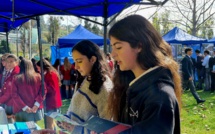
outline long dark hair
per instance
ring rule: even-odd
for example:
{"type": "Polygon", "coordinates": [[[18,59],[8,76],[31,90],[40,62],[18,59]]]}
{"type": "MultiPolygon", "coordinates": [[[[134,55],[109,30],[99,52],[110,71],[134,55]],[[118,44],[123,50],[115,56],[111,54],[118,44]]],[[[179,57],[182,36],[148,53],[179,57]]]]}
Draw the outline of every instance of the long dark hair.
{"type": "MultiPolygon", "coordinates": [[[[61,85],[60,77],[59,74],[55,68],[50,64],[50,62],[43,58],[42,61],[42,63],[44,71],[51,72],[52,72],[56,73],[58,77],[59,85],[61,85]]],[[[37,64],[37,66],[41,67],[40,66],[40,61],[38,61],[37,64]]]]}
{"type": "Polygon", "coordinates": [[[77,51],[83,55],[84,55],[89,59],[91,59],[93,55],[94,56],[97,58],[96,62],[94,63],[92,69],[90,73],[91,79],[88,79],[89,82],[90,80],[90,84],[89,89],[96,94],[98,94],[100,91],[100,89],[106,79],[106,75],[110,76],[109,69],[107,65],[107,60],[106,62],[104,54],[97,45],[92,42],[88,40],[84,40],[78,43],[72,48],[72,52],[76,50],[77,51]]]}
{"type": "Polygon", "coordinates": [[[39,72],[36,66],[37,60],[33,58],[32,57],[31,61],[33,65],[33,67],[36,73],[40,73],[39,72]]]}
{"type": "Polygon", "coordinates": [[[26,83],[30,85],[34,85],[36,82],[36,77],[40,77],[40,75],[39,74],[35,72],[33,65],[31,61],[23,58],[20,63],[20,72],[16,77],[16,78],[19,83],[24,83],[22,82],[26,81],[26,83]]]}
{"type": "MultiPolygon", "coordinates": [[[[159,66],[161,66],[170,70],[173,76],[174,85],[175,93],[179,103],[180,106],[181,102],[181,79],[179,73],[178,74],[179,67],[176,61],[173,60],[171,46],[164,41],[161,36],[155,29],[149,21],[143,17],[139,15],[131,15],[115,23],[109,32],[109,38],[114,37],[119,40],[124,41],[129,43],[132,48],[141,48],[142,51],[137,55],[137,61],[143,70],[147,70],[152,67],[159,66]]],[[[116,69],[116,73],[114,76],[114,87],[109,100],[109,109],[112,114],[116,115],[120,111],[117,111],[116,107],[120,107],[119,104],[120,100],[121,100],[120,96],[116,96],[118,91],[125,92],[123,91],[128,89],[115,86],[116,85],[121,81],[120,78],[121,73],[118,73],[119,69],[116,69]]],[[[128,84],[126,83],[122,83],[127,86],[128,84]]]]}
{"type": "Polygon", "coordinates": [[[60,67],[60,59],[56,59],[53,65],[53,67],[57,69],[58,67],[59,65],[60,67]]]}

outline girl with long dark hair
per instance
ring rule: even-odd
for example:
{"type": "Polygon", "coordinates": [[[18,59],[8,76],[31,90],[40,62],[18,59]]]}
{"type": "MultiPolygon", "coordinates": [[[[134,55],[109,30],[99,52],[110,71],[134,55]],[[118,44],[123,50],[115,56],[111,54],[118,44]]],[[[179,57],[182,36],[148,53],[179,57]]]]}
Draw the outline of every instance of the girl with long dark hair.
{"type": "MultiPolygon", "coordinates": [[[[75,68],[81,75],[81,76],[85,77],[80,87],[74,94],[69,108],[67,114],[71,119],[80,123],[82,123],[87,120],[87,119],[93,115],[108,119],[110,119],[110,117],[108,113],[107,112],[107,101],[110,90],[111,92],[112,86],[112,82],[110,78],[110,71],[108,65],[108,63],[106,62],[104,54],[97,45],[92,42],[87,40],[83,40],[75,45],[72,49],[72,53],[73,59],[75,62],[75,68]]],[[[90,133],[89,131],[81,127],[74,127],[73,132],[74,133],[78,133],[82,132],[86,133],[90,133]]]]}
{"type": "Polygon", "coordinates": [[[180,121],[179,106],[181,103],[181,81],[179,73],[179,66],[173,59],[170,45],[166,43],[148,20],[139,15],[131,15],[115,23],[109,32],[109,36],[112,48],[112,56],[116,62],[115,74],[113,79],[114,87],[110,95],[109,102],[109,110],[114,120],[127,124],[133,125],[130,130],[129,128],[126,132],[130,133],[159,134],[180,134],[180,121]]]}

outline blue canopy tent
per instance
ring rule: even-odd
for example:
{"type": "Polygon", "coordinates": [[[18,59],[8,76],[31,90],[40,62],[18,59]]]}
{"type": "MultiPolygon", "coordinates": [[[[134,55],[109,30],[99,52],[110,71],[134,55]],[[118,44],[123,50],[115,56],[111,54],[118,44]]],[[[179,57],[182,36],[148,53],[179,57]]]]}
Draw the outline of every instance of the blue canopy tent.
{"type": "Polygon", "coordinates": [[[65,0],[59,0],[55,1],[51,0],[3,0],[0,5],[0,18],[5,18],[11,20],[19,20],[25,18],[30,18],[41,15],[45,14],[62,15],[73,15],[87,20],[98,24],[104,27],[104,51],[107,52],[107,44],[106,39],[107,35],[107,27],[123,10],[124,9],[130,6],[136,4],[141,5],[161,5],[165,4],[168,0],[143,0],[145,1],[137,0],[83,0],[74,1],[70,0],[71,1],[65,0]],[[87,19],[85,16],[103,17],[103,23],[97,22],[93,20],[87,19]],[[8,11],[12,13],[12,15],[7,15],[8,11]],[[109,17],[114,15],[116,15],[109,20],[108,19],[109,17]]]}
{"type": "MultiPolygon", "coordinates": [[[[163,36],[163,39],[170,44],[180,44],[189,46],[193,48],[193,50],[199,49],[200,51],[202,43],[206,43],[207,41],[207,39],[197,37],[189,34],[177,27],[175,27],[163,36]]],[[[195,54],[193,54],[193,57],[195,57],[195,54]]]]}
{"type": "Polygon", "coordinates": [[[199,44],[207,42],[207,40],[206,39],[197,37],[189,34],[177,27],[174,27],[174,28],[164,35],[163,38],[166,42],[171,43],[177,43],[189,45],[194,44],[199,44]]]}
{"type": "Polygon", "coordinates": [[[60,63],[62,66],[65,57],[69,57],[68,58],[71,64],[72,63],[74,62],[72,58],[72,54],[71,53],[72,47],[60,48],[60,49],[56,46],[52,46],[50,47],[51,49],[51,64],[53,65],[55,63],[56,59],[60,59],[60,63]]]}
{"type": "MultiPolygon", "coordinates": [[[[140,3],[140,0],[83,0],[76,1],[72,0],[59,0],[55,1],[51,0],[4,0],[1,2],[0,9],[0,14],[2,18],[12,18],[16,20],[24,18],[30,18],[36,16],[42,15],[43,14],[66,15],[87,16],[91,16],[100,17],[104,16],[104,9],[109,12],[106,13],[107,17],[109,17],[119,12],[124,9],[124,8],[133,5],[131,4],[136,4],[140,3]],[[7,12],[11,12],[14,11],[14,15],[15,16],[9,16],[4,13],[7,12]],[[14,10],[13,9],[14,6],[14,10]]],[[[154,5],[156,4],[158,5],[163,3],[157,2],[154,0],[148,0],[141,3],[146,4],[150,4],[154,5]]]]}
{"type": "MultiPolygon", "coordinates": [[[[16,29],[18,27],[29,20],[30,19],[23,19],[15,21],[12,21],[4,18],[0,18],[0,32],[6,33],[4,35],[6,36],[7,48],[7,52],[9,51],[9,47],[8,38],[9,31],[16,29]]],[[[12,14],[10,13],[9,13],[7,14],[12,14]]]]}
{"type": "MultiPolygon", "coordinates": [[[[72,47],[77,43],[82,40],[87,39],[95,43],[100,46],[102,46],[104,42],[104,41],[103,37],[95,34],[83,27],[84,26],[78,25],[73,32],[63,37],[60,37],[58,40],[58,42],[59,48],[70,47],[72,47]]],[[[109,44],[109,39],[108,42],[109,44]]]]}
{"type": "Polygon", "coordinates": [[[5,32],[6,33],[12,30],[13,30],[21,25],[29,20],[30,19],[23,19],[15,21],[13,21],[3,18],[1,18],[0,21],[0,32],[5,32]]]}
{"type": "Polygon", "coordinates": [[[215,37],[211,38],[213,39],[208,40],[208,43],[213,43],[215,46],[215,37]]]}
{"type": "MultiPolygon", "coordinates": [[[[73,60],[71,54],[71,50],[74,45],[80,41],[86,39],[91,41],[95,43],[100,46],[103,46],[104,41],[103,37],[95,34],[85,28],[81,25],[78,25],[75,29],[74,31],[69,34],[58,39],[58,45],[56,46],[51,46],[51,62],[53,65],[56,59],[60,59],[62,64],[65,57],[68,57],[71,63],[73,62],[73,60]]],[[[109,44],[109,39],[108,42],[109,44]]]]}

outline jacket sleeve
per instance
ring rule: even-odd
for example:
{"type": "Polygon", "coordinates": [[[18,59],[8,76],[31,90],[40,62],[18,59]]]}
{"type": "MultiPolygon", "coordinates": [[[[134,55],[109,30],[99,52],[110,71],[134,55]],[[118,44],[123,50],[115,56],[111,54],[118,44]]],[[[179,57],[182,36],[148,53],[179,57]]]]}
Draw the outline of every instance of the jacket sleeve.
{"type": "Polygon", "coordinates": [[[211,56],[209,59],[209,66],[211,72],[213,68],[213,58],[211,56]]]}
{"type": "Polygon", "coordinates": [[[184,74],[190,76],[188,77],[192,77],[192,75],[188,66],[189,63],[187,59],[183,59],[182,64],[182,70],[184,74]]]}
{"type": "MultiPolygon", "coordinates": [[[[2,93],[2,96],[0,97],[0,104],[5,104],[11,98],[11,92],[9,91],[10,89],[8,89],[6,91],[4,91],[4,93],[2,93]]],[[[2,92],[3,92],[3,91],[2,92]]]]}
{"type": "Polygon", "coordinates": [[[18,111],[25,107],[26,106],[27,106],[25,103],[20,97],[18,93],[18,89],[17,84],[14,78],[13,81],[12,92],[13,92],[12,96],[15,101],[14,100],[14,104],[18,110],[18,111]]]}
{"type": "Polygon", "coordinates": [[[57,92],[54,91],[56,90],[55,87],[56,83],[58,83],[58,78],[56,74],[52,72],[53,73],[47,74],[45,84],[46,82],[46,87],[47,91],[46,95],[53,95],[57,92]]]}
{"type": "Polygon", "coordinates": [[[4,83],[3,87],[1,88],[1,92],[2,94],[0,98],[0,104],[4,104],[8,102],[11,98],[14,99],[13,95],[14,95],[18,92],[13,90],[13,84],[14,86],[13,81],[13,76],[10,76],[4,83]]]}
{"type": "MultiPolygon", "coordinates": [[[[38,94],[36,96],[35,101],[41,104],[43,101],[42,91],[41,78],[39,75],[37,78],[36,77],[38,84],[39,82],[38,89],[38,94]]],[[[45,88],[45,86],[43,87],[45,88]]],[[[46,89],[44,89],[44,90],[45,90],[46,89]]]]}

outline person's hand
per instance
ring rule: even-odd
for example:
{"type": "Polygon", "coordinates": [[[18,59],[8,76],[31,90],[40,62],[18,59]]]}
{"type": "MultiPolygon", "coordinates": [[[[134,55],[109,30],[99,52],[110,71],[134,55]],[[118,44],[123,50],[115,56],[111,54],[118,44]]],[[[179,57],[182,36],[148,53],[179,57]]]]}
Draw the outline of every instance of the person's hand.
{"type": "Polygon", "coordinates": [[[98,134],[94,131],[90,131],[90,134],[98,134]]]}
{"type": "Polygon", "coordinates": [[[32,109],[28,107],[25,111],[28,113],[32,113],[32,109]]]}
{"type": "Polygon", "coordinates": [[[190,76],[189,80],[193,80],[192,76],[191,78],[190,76]]]}
{"type": "Polygon", "coordinates": [[[37,112],[38,108],[35,104],[32,109],[32,112],[35,113],[37,112]]]}
{"type": "Polygon", "coordinates": [[[57,133],[53,130],[49,129],[45,129],[41,130],[36,130],[30,133],[33,134],[55,134],[57,133]]]}
{"type": "Polygon", "coordinates": [[[72,132],[74,128],[74,125],[68,123],[63,121],[61,122],[58,121],[57,123],[58,124],[56,125],[62,129],[69,131],[67,132],[72,132]]]}

